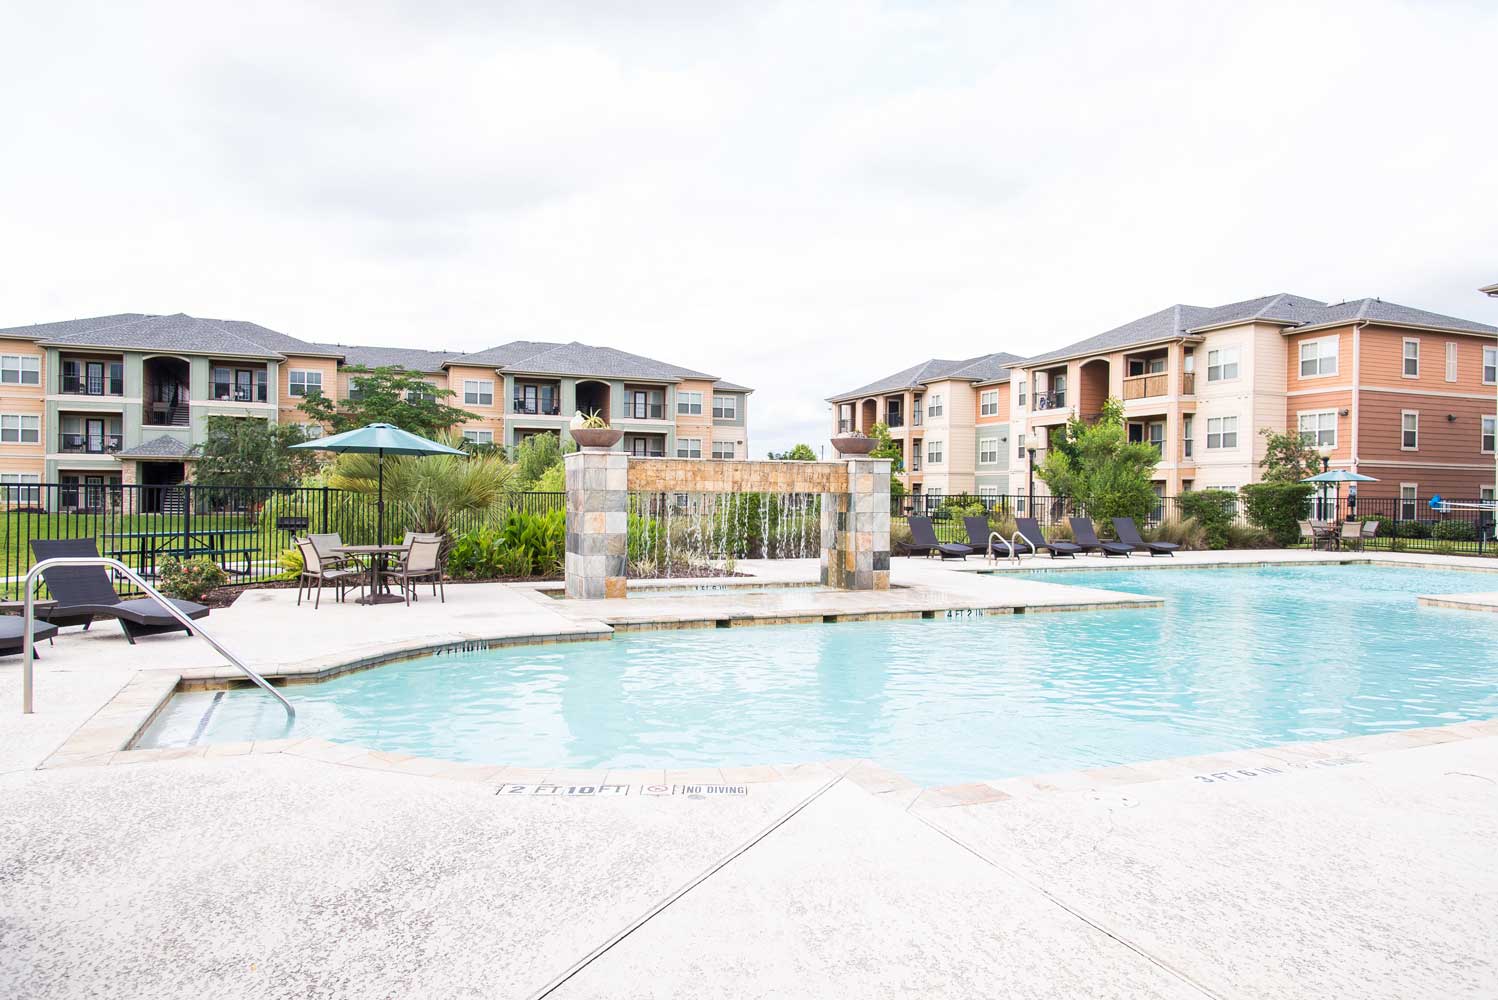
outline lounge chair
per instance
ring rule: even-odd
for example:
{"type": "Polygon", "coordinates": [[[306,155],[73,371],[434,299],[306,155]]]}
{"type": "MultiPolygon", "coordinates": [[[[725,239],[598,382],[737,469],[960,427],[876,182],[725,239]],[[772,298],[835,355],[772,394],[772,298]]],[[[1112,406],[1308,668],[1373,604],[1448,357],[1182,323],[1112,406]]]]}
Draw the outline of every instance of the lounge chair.
{"type": "Polygon", "coordinates": [[[1044,536],[1035,518],[1031,517],[1016,518],[1016,526],[1021,536],[1037,551],[1048,551],[1053,559],[1059,556],[1074,557],[1083,551],[1082,547],[1073,543],[1059,540],[1054,542],[1048,541],[1044,536]]]}
{"type": "MultiPolygon", "coordinates": [[[[48,621],[54,624],[78,622],[96,617],[117,619],[131,645],[141,636],[179,631],[192,632],[166,611],[159,602],[150,597],[124,600],[116,593],[104,566],[55,566],[43,571],[43,578],[56,605],[47,612],[48,621]]],[[[99,557],[93,539],[31,540],[31,546],[38,561],[56,557],[99,557]]],[[[173,599],[173,604],[190,619],[201,619],[209,614],[209,607],[192,602],[173,599]]]]}
{"type": "Polygon", "coordinates": [[[908,521],[911,530],[912,540],[909,551],[912,556],[918,552],[929,557],[932,552],[938,552],[942,559],[955,558],[964,559],[975,551],[970,546],[954,543],[942,543],[938,541],[930,518],[922,516],[909,516],[908,521]]]}
{"type": "Polygon", "coordinates": [[[297,607],[301,604],[304,590],[314,595],[314,610],[320,606],[320,593],[324,585],[331,585],[335,588],[337,601],[343,601],[347,590],[357,586],[362,589],[362,582],[367,575],[364,569],[346,562],[328,562],[311,537],[294,539],[303,560],[303,568],[298,577],[297,607]]]}
{"type": "Polygon", "coordinates": [[[1143,539],[1133,519],[1128,517],[1114,517],[1112,521],[1117,539],[1122,543],[1132,546],[1135,551],[1148,551],[1152,556],[1163,555],[1173,556],[1180,547],[1179,543],[1167,542],[1148,542],[1143,539]]]}
{"type": "MultiPolygon", "coordinates": [[[[19,655],[23,652],[24,640],[23,619],[19,616],[6,615],[0,617],[0,655],[19,655]]],[[[32,632],[34,643],[44,640],[51,640],[58,632],[57,625],[41,620],[34,620],[32,627],[32,632]]],[[[33,647],[33,658],[39,657],[33,647]]]]}
{"type": "Polygon", "coordinates": [[[1133,546],[1117,541],[1104,541],[1099,539],[1090,518],[1075,516],[1069,518],[1074,541],[1086,552],[1100,552],[1105,556],[1121,556],[1127,558],[1133,550],[1133,546]]]}
{"type": "Polygon", "coordinates": [[[964,517],[964,522],[968,537],[968,545],[977,551],[985,552],[988,558],[1013,558],[1009,542],[1001,538],[992,539],[993,532],[986,517],[978,515],[964,517]]]}
{"type": "Polygon", "coordinates": [[[426,581],[431,583],[433,595],[437,596],[441,587],[440,603],[445,603],[445,585],[442,579],[442,568],[440,558],[441,542],[435,538],[418,535],[410,541],[400,561],[396,566],[381,575],[385,578],[397,581],[405,596],[407,606],[411,603],[416,583],[426,581]]]}

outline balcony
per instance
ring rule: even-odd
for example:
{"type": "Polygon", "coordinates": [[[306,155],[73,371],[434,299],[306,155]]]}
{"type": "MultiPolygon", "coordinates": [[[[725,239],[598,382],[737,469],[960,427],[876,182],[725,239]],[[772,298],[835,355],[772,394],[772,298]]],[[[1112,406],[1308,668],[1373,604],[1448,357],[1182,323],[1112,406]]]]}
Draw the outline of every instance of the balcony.
{"type": "Polygon", "coordinates": [[[68,434],[60,434],[60,452],[72,454],[112,454],[122,449],[122,434],[68,434]]]}
{"type": "MultiPolygon", "coordinates": [[[[242,403],[257,402],[262,403],[267,402],[267,386],[263,383],[249,386],[215,383],[211,388],[210,398],[217,402],[229,402],[242,403]]],[[[355,394],[351,393],[349,398],[356,398],[355,394]]]]}
{"type": "Polygon", "coordinates": [[[656,402],[646,402],[634,400],[626,402],[624,415],[624,419],[643,420],[659,420],[665,418],[665,408],[664,403],[656,402]]]}
{"type": "Polygon", "coordinates": [[[560,405],[558,401],[532,398],[525,398],[517,396],[513,400],[513,412],[518,414],[555,416],[560,414],[560,405]]]}
{"type": "Polygon", "coordinates": [[[1123,379],[1123,397],[1124,401],[1167,395],[1169,390],[1169,375],[1165,371],[1132,376],[1128,376],[1123,379]]]}
{"type": "Polygon", "coordinates": [[[64,374],[61,379],[62,392],[66,394],[97,396],[123,396],[123,378],[118,376],[107,377],[101,373],[90,373],[88,374],[64,374]]]}
{"type": "Polygon", "coordinates": [[[1033,396],[1033,406],[1036,411],[1043,410],[1063,409],[1067,406],[1065,390],[1044,393],[1038,393],[1033,396]]]}

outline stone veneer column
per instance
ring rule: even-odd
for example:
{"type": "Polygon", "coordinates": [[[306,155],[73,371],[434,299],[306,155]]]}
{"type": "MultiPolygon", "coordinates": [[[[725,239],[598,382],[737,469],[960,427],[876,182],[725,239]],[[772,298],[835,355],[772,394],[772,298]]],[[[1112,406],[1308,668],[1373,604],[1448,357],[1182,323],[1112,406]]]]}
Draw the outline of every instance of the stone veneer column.
{"type": "Polygon", "coordinates": [[[570,598],[622,598],[626,596],[628,508],[628,455],[622,452],[582,450],[564,456],[566,500],[565,593],[570,598]]]}
{"type": "Polygon", "coordinates": [[[848,492],[823,494],[821,530],[822,534],[821,580],[824,585],[851,590],[888,590],[889,584],[890,550],[890,493],[891,459],[852,458],[848,460],[848,492]]]}

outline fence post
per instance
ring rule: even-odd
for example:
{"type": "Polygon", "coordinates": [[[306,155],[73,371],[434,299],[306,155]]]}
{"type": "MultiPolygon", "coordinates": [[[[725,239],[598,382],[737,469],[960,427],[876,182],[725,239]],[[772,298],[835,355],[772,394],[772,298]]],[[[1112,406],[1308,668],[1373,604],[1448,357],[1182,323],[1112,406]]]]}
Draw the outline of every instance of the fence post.
{"type": "Polygon", "coordinates": [[[193,510],[192,485],[184,480],[182,484],[184,509],[182,527],[182,558],[185,559],[191,548],[191,525],[193,510]]]}
{"type": "Polygon", "coordinates": [[[328,509],[328,498],[329,488],[325,483],[321,488],[321,532],[325,534],[329,532],[328,509]]]}

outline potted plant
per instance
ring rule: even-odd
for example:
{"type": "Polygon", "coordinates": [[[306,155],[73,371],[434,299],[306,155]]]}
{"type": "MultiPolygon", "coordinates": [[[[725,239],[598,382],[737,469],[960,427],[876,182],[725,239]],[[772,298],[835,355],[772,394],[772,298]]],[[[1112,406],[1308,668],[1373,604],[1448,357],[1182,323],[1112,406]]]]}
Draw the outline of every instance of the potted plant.
{"type": "Polygon", "coordinates": [[[583,450],[609,450],[623,437],[623,431],[611,427],[602,415],[595,410],[586,415],[578,410],[572,419],[569,430],[573,439],[583,450]]]}
{"type": "Polygon", "coordinates": [[[878,439],[871,438],[859,431],[851,431],[832,438],[831,443],[839,454],[845,456],[861,456],[870,454],[878,445],[878,439]]]}

